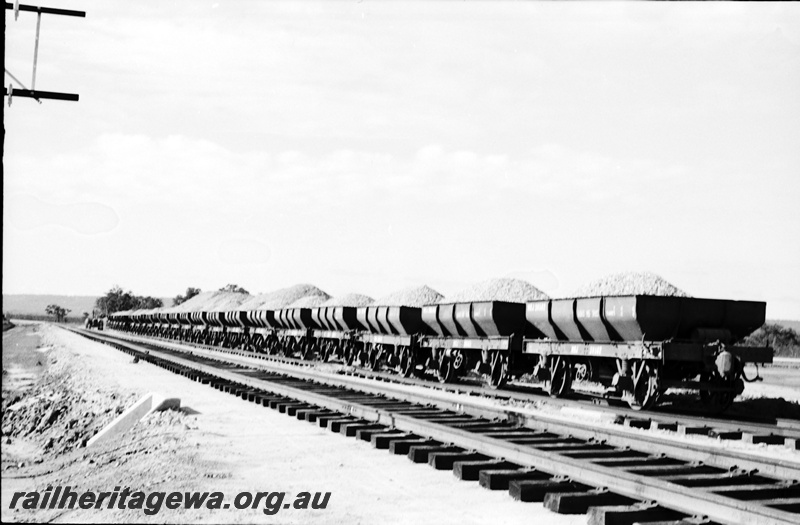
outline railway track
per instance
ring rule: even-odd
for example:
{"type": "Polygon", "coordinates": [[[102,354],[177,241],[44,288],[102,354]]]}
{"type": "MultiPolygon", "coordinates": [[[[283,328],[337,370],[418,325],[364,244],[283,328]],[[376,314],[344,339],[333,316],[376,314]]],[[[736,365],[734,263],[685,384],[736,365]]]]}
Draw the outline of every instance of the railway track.
{"type": "MultiPolygon", "coordinates": [[[[613,416],[613,422],[619,426],[641,429],[656,429],[663,432],[672,432],[677,436],[704,436],[725,441],[755,444],[783,445],[792,450],[800,450],[800,421],[783,418],[726,418],[712,417],[704,413],[687,414],[674,407],[663,406],[647,411],[631,411],[626,404],[610,405],[606,400],[595,397],[576,395],[566,399],[551,397],[539,389],[517,384],[502,390],[488,390],[482,386],[468,383],[448,384],[437,383],[414,378],[405,378],[389,372],[371,371],[359,368],[343,367],[339,372],[351,376],[386,381],[464,395],[488,397],[519,405],[530,403],[538,405],[544,404],[557,409],[569,409],[573,407],[582,407],[613,416]]],[[[256,354],[247,351],[185,342],[177,343],[173,341],[133,335],[124,333],[116,333],[121,337],[136,341],[159,342],[163,344],[174,344],[220,353],[226,355],[305,367],[314,366],[320,364],[296,358],[264,354],[256,354]]]]}
{"type": "Polygon", "coordinates": [[[474,481],[491,490],[508,490],[512,497],[524,501],[539,501],[552,510],[563,513],[588,513],[590,523],[679,522],[691,519],[727,523],[784,524],[800,522],[800,463],[773,461],[736,451],[725,451],[700,445],[676,444],[654,435],[644,439],[623,429],[598,427],[534,415],[514,407],[498,407],[493,400],[434,389],[422,389],[409,385],[323,372],[305,367],[165,343],[156,344],[76,329],[80,334],[229,393],[362,440],[438,469],[451,469],[459,479],[474,481]]]}

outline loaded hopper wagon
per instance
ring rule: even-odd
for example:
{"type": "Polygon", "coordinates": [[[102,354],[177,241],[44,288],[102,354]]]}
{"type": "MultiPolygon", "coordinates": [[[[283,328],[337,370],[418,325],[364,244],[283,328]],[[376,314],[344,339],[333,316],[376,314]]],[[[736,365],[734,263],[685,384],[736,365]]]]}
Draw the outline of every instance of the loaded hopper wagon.
{"type": "Polygon", "coordinates": [[[717,408],[726,408],[743,389],[743,365],[747,363],[768,363],[772,361],[773,349],[766,347],[742,347],[735,344],[764,324],[766,304],[761,302],[639,295],[542,300],[523,304],[496,302],[437,305],[423,308],[423,320],[436,332],[435,336],[423,338],[423,346],[446,350],[440,378],[473,367],[483,367],[493,387],[515,376],[543,382],[553,396],[569,394],[574,383],[602,389],[604,394],[617,393],[636,409],[652,406],[669,387],[699,391],[703,400],[717,408]],[[480,350],[482,360],[476,364],[476,350],[480,350]]]}
{"type": "Polygon", "coordinates": [[[764,323],[766,304],[759,302],[639,295],[542,300],[525,303],[486,301],[428,305],[420,308],[404,306],[327,307],[218,312],[120,312],[111,316],[110,327],[145,335],[305,359],[331,361],[378,370],[392,370],[406,376],[435,377],[446,383],[469,377],[479,378],[493,389],[510,382],[539,384],[555,397],[579,390],[623,399],[636,409],[651,407],[670,388],[699,392],[702,400],[717,411],[726,408],[743,389],[745,363],[771,363],[772,348],[736,346],[739,342],[764,323]]]}

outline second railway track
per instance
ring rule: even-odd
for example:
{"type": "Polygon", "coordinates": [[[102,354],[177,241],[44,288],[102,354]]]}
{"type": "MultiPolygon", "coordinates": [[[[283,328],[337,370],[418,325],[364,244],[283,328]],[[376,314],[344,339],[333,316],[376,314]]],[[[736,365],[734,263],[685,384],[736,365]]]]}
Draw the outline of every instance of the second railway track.
{"type": "Polygon", "coordinates": [[[246,399],[371,443],[376,447],[408,455],[414,462],[426,462],[438,469],[452,469],[460,479],[478,481],[486,488],[508,490],[514,499],[542,502],[553,511],[565,513],[589,513],[591,523],[678,522],[692,517],[718,523],[787,524],[800,522],[800,463],[773,461],[734,451],[717,451],[686,444],[679,445],[654,437],[644,437],[583,424],[531,417],[510,407],[499,408],[474,397],[442,392],[436,394],[396,384],[311,370],[272,362],[253,363],[231,356],[213,355],[210,351],[138,341],[80,330],[80,334],[112,346],[180,374],[246,399]]]}

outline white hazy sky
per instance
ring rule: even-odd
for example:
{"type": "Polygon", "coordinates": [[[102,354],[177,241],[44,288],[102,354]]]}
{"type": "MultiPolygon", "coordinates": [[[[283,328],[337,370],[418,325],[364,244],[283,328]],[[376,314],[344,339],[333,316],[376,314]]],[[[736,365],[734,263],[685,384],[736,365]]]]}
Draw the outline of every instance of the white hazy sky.
{"type": "MultiPolygon", "coordinates": [[[[768,301],[768,317],[800,319],[800,4],[706,3],[255,2],[42,0],[42,5],[85,10],[88,18],[43,17],[37,89],[80,93],[79,103],[15,98],[5,110],[3,281],[4,293],[102,294],[116,283],[143,295],[174,296],[192,285],[209,291],[234,282],[256,293],[308,281],[335,295],[353,291],[378,296],[407,286],[427,284],[447,294],[487,277],[522,277],[555,296],[618,270],[651,270],[695,296],[768,301]]],[[[24,83],[30,80],[36,15],[6,13],[6,67],[24,83]]]]}

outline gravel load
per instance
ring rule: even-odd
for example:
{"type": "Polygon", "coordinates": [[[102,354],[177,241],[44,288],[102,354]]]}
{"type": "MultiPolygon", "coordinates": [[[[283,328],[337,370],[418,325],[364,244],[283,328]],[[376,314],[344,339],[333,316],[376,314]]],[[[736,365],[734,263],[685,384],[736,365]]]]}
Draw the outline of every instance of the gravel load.
{"type": "Polygon", "coordinates": [[[690,296],[661,277],[650,272],[626,272],[614,274],[590,283],[575,290],[569,297],[615,296],[632,295],[644,295],[690,297],[690,296]]]}
{"type": "Polygon", "coordinates": [[[288,307],[294,303],[305,297],[323,297],[323,301],[330,299],[330,295],[315,286],[308,284],[298,284],[293,286],[254,296],[239,306],[240,310],[274,310],[288,307]]]}
{"type": "Polygon", "coordinates": [[[319,306],[331,298],[327,295],[310,295],[303,297],[292,303],[287,307],[291,308],[310,308],[319,306]]]}
{"type": "Polygon", "coordinates": [[[441,299],[440,303],[472,302],[479,301],[501,301],[522,303],[536,300],[549,298],[546,294],[531,284],[523,280],[508,278],[498,278],[481,282],[441,299]]]}
{"type": "Polygon", "coordinates": [[[247,294],[233,292],[213,291],[203,292],[180,304],[161,311],[174,312],[218,311],[223,311],[236,310],[244,302],[253,297],[247,294]]]}
{"type": "Polygon", "coordinates": [[[399,306],[420,307],[425,305],[437,303],[443,296],[438,292],[427,286],[423,285],[418,287],[408,288],[400,290],[383,297],[376,299],[373,304],[379,306],[399,306]]]}
{"type": "Polygon", "coordinates": [[[339,306],[358,307],[367,306],[373,303],[374,299],[363,294],[351,293],[332,298],[318,306],[339,306]]]}

